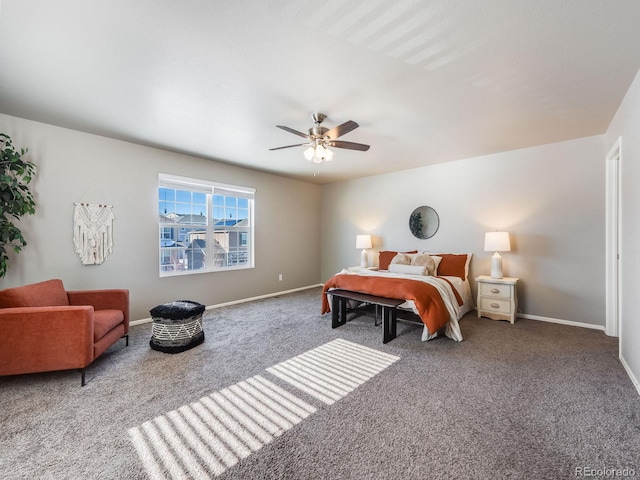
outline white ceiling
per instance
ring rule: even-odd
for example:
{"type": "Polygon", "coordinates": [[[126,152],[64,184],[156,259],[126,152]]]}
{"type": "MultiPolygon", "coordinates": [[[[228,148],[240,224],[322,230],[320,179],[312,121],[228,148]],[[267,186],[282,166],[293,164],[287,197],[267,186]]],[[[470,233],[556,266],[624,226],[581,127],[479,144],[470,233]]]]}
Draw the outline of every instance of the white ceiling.
{"type": "Polygon", "coordinates": [[[640,0],[326,0],[0,0],[0,113],[213,159],[318,183],[326,183],[604,133],[640,66],[640,0]],[[275,127],[282,124],[303,132],[313,125],[311,114],[317,111],[327,114],[327,128],[353,119],[361,126],[340,139],[372,145],[368,152],[335,149],[334,161],[317,167],[304,159],[301,147],[269,152],[269,148],[300,143],[305,140],[275,127]]]}

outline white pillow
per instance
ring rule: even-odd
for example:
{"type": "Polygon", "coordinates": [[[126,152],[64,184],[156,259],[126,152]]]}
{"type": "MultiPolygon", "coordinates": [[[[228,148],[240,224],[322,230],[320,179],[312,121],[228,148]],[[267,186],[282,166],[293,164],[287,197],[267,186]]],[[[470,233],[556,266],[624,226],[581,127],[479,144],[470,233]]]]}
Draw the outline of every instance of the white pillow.
{"type": "Polygon", "coordinates": [[[435,265],[433,276],[437,276],[438,272],[437,273],[438,267],[439,265],[442,260],[442,257],[431,255],[431,257],[434,261],[435,265]]]}
{"type": "Polygon", "coordinates": [[[426,265],[419,266],[421,265],[411,265],[399,264],[389,264],[389,271],[395,273],[401,273],[419,275],[424,275],[426,270],[426,265]]]}

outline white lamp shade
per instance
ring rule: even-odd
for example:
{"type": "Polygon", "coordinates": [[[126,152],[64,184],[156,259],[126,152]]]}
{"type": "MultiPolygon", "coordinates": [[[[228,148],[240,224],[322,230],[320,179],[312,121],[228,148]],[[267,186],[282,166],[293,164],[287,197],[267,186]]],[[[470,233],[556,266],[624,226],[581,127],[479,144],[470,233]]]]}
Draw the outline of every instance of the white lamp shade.
{"type": "Polygon", "coordinates": [[[489,251],[498,252],[503,251],[511,251],[509,236],[509,232],[503,232],[497,231],[495,232],[487,232],[485,235],[484,251],[489,251]]]}
{"type": "Polygon", "coordinates": [[[304,155],[307,160],[311,161],[315,153],[315,149],[313,147],[309,147],[304,151],[304,155]]]}
{"type": "Polygon", "coordinates": [[[327,148],[325,148],[324,160],[327,161],[331,161],[333,158],[333,152],[327,148]]]}
{"type": "Polygon", "coordinates": [[[356,248],[361,249],[373,248],[372,247],[371,235],[357,235],[356,238],[356,248]]]}

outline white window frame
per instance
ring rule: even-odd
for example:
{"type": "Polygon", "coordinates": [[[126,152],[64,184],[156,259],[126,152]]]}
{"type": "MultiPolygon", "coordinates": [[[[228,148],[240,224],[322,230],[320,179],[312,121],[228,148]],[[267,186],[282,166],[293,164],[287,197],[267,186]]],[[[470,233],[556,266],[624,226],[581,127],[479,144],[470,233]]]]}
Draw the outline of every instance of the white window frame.
{"type": "MultiPolygon", "coordinates": [[[[165,247],[161,245],[166,228],[175,228],[178,232],[183,226],[189,229],[189,224],[180,224],[162,221],[160,211],[158,223],[158,265],[160,277],[169,277],[178,275],[215,272],[254,268],[255,262],[255,237],[254,233],[255,225],[254,213],[255,193],[255,188],[227,184],[205,180],[186,177],[169,174],[159,173],[158,178],[158,188],[156,192],[157,197],[160,188],[167,188],[202,193],[206,194],[206,223],[204,227],[205,243],[204,268],[194,269],[177,269],[163,268],[163,251],[166,259],[167,249],[173,247],[165,247]],[[225,249],[226,264],[215,266],[214,237],[215,228],[213,214],[213,195],[222,195],[248,199],[248,225],[244,227],[248,229],[247,234],[248,238],[247,259],[245,263],[238,263],[237,258],[242,256],[238,250],[234,251],[233,261],[230,265],[232,256],[229,249],[225,249]]],[[[160,198],[156,198],[156,203],[160,202],[160,198]]]]}

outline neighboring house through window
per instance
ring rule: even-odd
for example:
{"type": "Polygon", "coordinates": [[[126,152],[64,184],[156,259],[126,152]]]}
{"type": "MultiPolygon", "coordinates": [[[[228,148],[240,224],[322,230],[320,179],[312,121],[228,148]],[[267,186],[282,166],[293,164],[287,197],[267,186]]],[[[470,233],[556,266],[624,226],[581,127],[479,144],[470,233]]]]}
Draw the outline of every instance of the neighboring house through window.
{"type": "Polygon", "coordinates": [[[159,223],[159,268],[161,276],[190,273],[206,272],[245,268],[254,268],[254,251],[253,218],[255,195],[255,189],[165,174],[160,174],[158,191],[159,223]]]}

